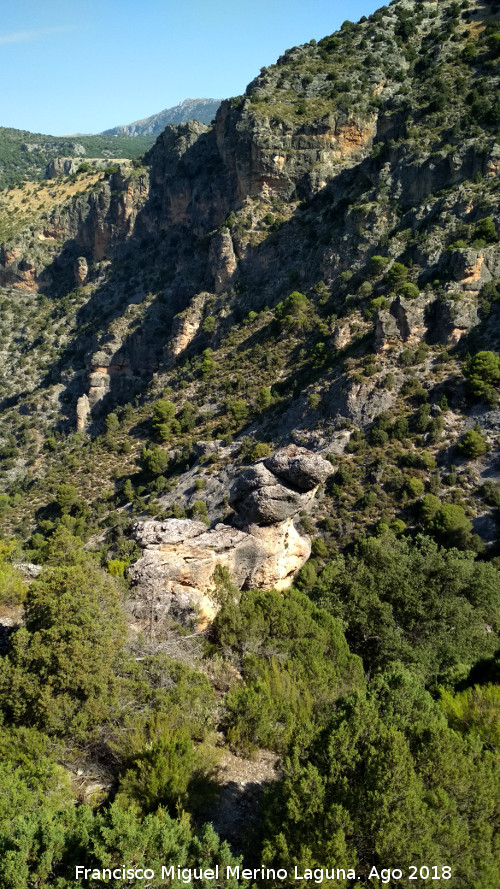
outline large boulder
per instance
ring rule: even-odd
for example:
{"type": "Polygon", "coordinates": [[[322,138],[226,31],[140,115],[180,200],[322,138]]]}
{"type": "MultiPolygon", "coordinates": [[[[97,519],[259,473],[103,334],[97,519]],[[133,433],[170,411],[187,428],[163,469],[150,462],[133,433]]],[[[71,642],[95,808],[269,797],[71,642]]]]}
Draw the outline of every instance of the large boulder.
{"type": "Polygon", "coordinates": [[[313,498],[315,489],[334,472],[332,465],[320,456],[298,446],[292,445],[282,449],[270,457],[241,473],[234,483],[230,491],[229,502],[237,514],[237,521],[244,525],[256,524],[265,526],[284,521],[308,506],[313,498]]]}
{"type": "Polygon", "coordinates": [[[326,460],[318,454],[311,453],[307,449],[292,445],[279,451],[264,461],[265,467],[272,473],[302,491],[309,492],[318,485],[324,483],[334,470],[330,462],[326,460]]]}

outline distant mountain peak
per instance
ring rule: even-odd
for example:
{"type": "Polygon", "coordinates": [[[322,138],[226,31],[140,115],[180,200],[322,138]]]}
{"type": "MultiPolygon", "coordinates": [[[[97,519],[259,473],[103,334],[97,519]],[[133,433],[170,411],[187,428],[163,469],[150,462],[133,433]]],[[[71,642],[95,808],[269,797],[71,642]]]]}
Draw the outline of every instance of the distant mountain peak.
{"type": "Polygon", "coordinates": [[[169,124],[179,124],[194,119],[209,125],[218,110],[221,100],[209,98],[187,98],[177,105],[163,110],[156,114],[146,118],[135,121],[127,125],[120,125],[104,131],[101,135],[125,135],[134,136],[150,134],[155,135],[159,133],[169,124]]]}

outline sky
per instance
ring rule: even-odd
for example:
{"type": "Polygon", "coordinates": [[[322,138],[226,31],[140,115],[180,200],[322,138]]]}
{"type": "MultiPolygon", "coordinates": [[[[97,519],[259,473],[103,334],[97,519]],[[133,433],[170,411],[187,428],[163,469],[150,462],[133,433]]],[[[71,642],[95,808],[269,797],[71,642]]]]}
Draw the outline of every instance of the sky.
{"type": "Polygon", "coordinates": [[[326,36],[339,28],[346,17],[354,21],[380,7],[382,0],[266,0],[42,0],[5,0],[0,19],[0,126],[51,134],[96,133],[120,124],[127,124],[173,106],[187,98],[225,98],[241,94],[263,66],[272,64],[287,48],[326,36]]]}

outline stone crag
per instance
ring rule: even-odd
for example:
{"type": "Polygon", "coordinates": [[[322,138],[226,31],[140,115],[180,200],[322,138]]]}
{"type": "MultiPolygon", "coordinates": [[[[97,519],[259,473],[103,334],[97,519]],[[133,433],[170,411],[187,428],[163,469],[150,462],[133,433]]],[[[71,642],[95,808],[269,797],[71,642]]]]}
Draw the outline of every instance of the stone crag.
{"type": "Polygon", "coordinates": [[[196,619],[198,628],[203,628],[213,619],[217,611],[215,570],[217,566],[227,569],[238,589],[286,589],[310,555],[311,547],[309,539],[296,528],[293,519],[296,514],[310,505],[320,483],[324,482],[334,470],[329,462],[305,449],[290,446],[240,474],[232,488],[230,498],[236,512],[233,525],[220,523],[208,530],[204,523],[192,520],[170,519],[163,522],[149,521],[138,523],[134,530],[135,538],[143,550],[143,555],[128,571],[136,592],[130,604],[134,622],[144,630],[163,621],[167,617],[183,621],[196,619]]]}

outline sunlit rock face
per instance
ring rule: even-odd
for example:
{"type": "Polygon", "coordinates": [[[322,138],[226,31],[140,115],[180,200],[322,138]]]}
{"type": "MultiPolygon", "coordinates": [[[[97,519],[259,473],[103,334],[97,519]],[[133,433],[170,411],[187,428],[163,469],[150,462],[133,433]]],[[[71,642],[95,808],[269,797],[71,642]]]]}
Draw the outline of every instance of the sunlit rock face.
{"type": "Polygon", "coordinates": [[[128,571],[135,588],[132,610],[135,621],[163,621],[167,616],[185,622],[194,620],[200,629],[208,624],[217,612],[215,575],[217,566],[227,569],[237,588],[286,589],[310,555],[310,540],[295,528],[294,516],[310,504],[320,483],[324,482],[334,469],[329,462],[303,448],[291,446],[242,472],[231,487],[230,501],[235,511],[234,525],[219,523],[210,530],[200,521],[174,519],[140,522],[134,528],[135,538],[143,550],[142,556],[128,571]]]}

